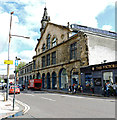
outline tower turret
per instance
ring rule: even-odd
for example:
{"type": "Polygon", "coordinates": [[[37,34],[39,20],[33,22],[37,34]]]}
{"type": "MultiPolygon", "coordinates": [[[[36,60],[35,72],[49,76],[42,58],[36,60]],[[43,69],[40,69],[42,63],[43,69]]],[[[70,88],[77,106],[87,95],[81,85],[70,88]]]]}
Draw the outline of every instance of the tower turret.
{"type": "Polygon", "coordinates": [[[41,34],[42,34],[46,26],[46,25],[50,20],[50,16],[48,16],[47,10],[46,6],[44,9],[44,13],[41,21],[41,26],[40,30],[41,34]]]}

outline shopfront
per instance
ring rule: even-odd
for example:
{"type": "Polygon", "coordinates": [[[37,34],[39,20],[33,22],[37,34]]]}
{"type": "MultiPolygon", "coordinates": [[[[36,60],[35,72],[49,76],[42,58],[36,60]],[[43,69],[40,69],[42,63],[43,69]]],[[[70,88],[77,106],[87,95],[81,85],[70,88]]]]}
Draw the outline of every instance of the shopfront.
{"type": "Polygon", "coordinates": [[[110,84],[115,83],[117,83],[117,61],[113,62],[105,63],[103,64],[93,65],[85,67],[81,67],[81,84],[83,85],[84,89],[86,92],[90,92],[90,89],[92,85],[94,88],[95,93],[101,94],[102,92],[102,87],[103,87],[105,83],[109,82],[110,84]]]}

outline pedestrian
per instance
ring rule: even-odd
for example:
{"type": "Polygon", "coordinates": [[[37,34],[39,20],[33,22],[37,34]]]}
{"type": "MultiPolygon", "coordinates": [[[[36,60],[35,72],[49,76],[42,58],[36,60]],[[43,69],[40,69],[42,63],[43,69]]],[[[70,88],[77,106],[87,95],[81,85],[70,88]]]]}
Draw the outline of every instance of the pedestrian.
{"type": "Polygon", "coordinates": [[[69,87],[69,92],[73,91],[71,89],[71,84],[69,87]]]}
{"type": "Polygon", "coordinates": [[[81,84],[80,89],[81,93],[83,93],[83,86],[81,84]]]}
{"type": "Polygon", "coordinates": [[[104,98],[106,95],[106,82],[104,85],[103,93],[104,91],[104,98]]]}
{"type": "Polygon", "coordinates": [[[94,86],[92,82],[91,83],[91,88],[93,95],[94,93],[94,86]]]}
{"type": "Polygon", "coordinates": [[[74,86],[72,84],[72,92],[74,92],[74,86]]]}
{"type": "Polygon", "coordinates": [[[115,97],[116,95],[116,85],[115,83],[112,85],[113,89],[113,93],[115,97]]]}
{"type": "Polygon", "coordinates": [[[109,83],[110,82],[106,83],[106,94],[108,98],[110,95],[110,87],[109,89],[110,85],[109,83]]]}
{"type": "Polygon", "coordinates": [[[115,96],[117,96],[117,81],[116,84],[116,92],[115,96]]]}
{"type": "Polygon", "coordinates": [[[75,84],[74,89],[74,93],[76,93],[77,89],[77,84],[75,84]]]}
{"type": "Polygon", "coordinates": [[[79,83],[78,86],[78,91],[81,92],[80,85],[79,83]]]}

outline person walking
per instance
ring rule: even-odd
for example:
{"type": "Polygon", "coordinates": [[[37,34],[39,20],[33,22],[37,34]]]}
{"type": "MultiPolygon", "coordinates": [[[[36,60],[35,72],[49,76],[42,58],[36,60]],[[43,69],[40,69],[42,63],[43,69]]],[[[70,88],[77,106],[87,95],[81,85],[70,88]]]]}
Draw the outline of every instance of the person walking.
{"type": "Polygon", "coordinates": [[[112,85],[113,89],[114,96],[116,96],[116,84],[115,83],[112,85]]]}
{"type": "Polygon", "coordinates": [[[104,85],[104,98],[106,95],[106,82],[104,85]]]}
{"type": "Polygon", "coordinates": [[[116,85],[116,92],[115,96],[117,96],[117,82],[116,85]]]}
{"type": "Polygon", "coordinates": [[[106,94],[108,98],[110,95],[110,89],[109,91],[110,84],[108,83],[106,83],[106,94]]]}
{"type": "Polygon", "coordinates": [[[94,86],[92,81],[91,83],[91,90],[94,95],[94,86]]]}
{"type": "Polygon", "coordinates": [[[71,84],[69,87],[69,91],[71,94],[72,89],[71,88],[71,84]]]}

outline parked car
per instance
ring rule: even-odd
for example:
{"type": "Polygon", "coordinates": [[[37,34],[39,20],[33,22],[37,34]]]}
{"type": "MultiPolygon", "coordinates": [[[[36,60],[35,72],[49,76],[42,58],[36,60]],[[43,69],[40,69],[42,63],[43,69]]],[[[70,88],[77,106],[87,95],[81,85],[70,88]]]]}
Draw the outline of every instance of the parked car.
{"type": "Polygon", "coordinates": [[[0,83],[0,89],[4,90],[5,88],[6,83],[0,83]]]}
{"type": "Polygon", "coordinates": [[[18,86],[13,87],[15,86],[11,86],[10,85],[9,94],[13,94],[14,92],[14,87],[15,89],[15,93],[21,94],[20,93],[20,88],[18,88],[18,86]]]}
{"type": "Polygon", "coordinates": [[[23,85],[19,84],[18,85],[18,86],[22,92],[24,90],[23,85]]]}

